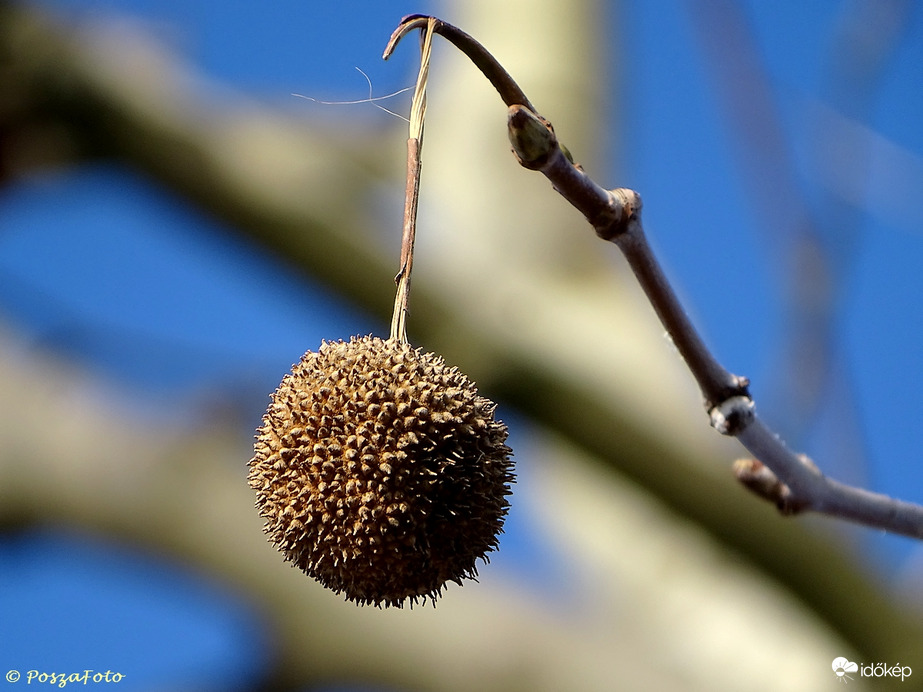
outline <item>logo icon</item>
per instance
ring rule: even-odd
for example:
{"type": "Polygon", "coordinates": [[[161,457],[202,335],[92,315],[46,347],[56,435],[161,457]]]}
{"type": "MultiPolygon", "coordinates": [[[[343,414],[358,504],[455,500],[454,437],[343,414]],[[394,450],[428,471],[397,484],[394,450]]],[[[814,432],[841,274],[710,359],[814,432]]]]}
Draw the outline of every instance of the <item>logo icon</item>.
{"type": "Polygon", "coordinates": [[[848,680],[853,680],[853,678],[846,673],[853,673],[858,672],[858,665],[854,662],[849,661],[844,657],[836,657],[832,663],[832,668],[839,681],[845,684],[848,684],[848,680]]]}

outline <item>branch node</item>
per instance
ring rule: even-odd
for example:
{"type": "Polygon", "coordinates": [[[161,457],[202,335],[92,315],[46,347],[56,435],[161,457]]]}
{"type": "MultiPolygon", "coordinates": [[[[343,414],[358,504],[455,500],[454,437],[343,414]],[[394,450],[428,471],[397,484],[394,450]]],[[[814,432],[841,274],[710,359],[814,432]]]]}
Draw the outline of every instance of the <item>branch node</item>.
{"type": "Polygon", "coordinates": [[[738,395],[729,397],[711,408],[709,412],[711,425],[721,434],[729,436],[734,436],[747,427],[754,417],[755,405],[753,401],[749,396],[738,395]]]}
{"type": "Polygon", "coordinates": [[[607,241],[611,241],[618,236],[627,232],[631,221],[640,221],[642,202],[639,192],[626,188],[615,188],[608,191],[612,201],[609,205],[600,208],[596,215],[587,215],[587,219],[594,229],[598,237],[607,241]]]}
{"type": "MultiPolygon", "coordinates": [[[[737,479],[749,490],[758,496],[776,505],[780,513],[785,516],[790,516],[800,513],[809,508],[810,504],[806,499],[796,497],[789,486],[781,481],[772,470],[757,459],[737,459],[733,465],[733,471],[737,479]]],[[[802,455],[798,455],[802,461],[814,471],[819,473],[811,460],[802,455]]]]}

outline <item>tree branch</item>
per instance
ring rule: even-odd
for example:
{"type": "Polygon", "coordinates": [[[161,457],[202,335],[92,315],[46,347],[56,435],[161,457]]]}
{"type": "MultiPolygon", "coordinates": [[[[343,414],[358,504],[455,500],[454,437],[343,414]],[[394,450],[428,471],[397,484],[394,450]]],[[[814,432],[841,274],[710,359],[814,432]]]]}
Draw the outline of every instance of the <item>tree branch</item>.
{"type": "Polygon", "coordinates": [[[723,434],[734,436],[788,487],[787,513],[814,511],[916,538],[923,538],[923,507],[850,486],[828,479],[793,453],[757,416],[747,388],[748,381],[725,370],[710,353],[686,314],[646,239],[641,221],[641,202],[638,193],[622,189],[607,191],[597,185],[563,153],[549,123],[521,106],[509,108],[509,132],[514,151],[525,167],[541,171],[559,192],[589,220],[600,237],[616,244],[622,251],[660,319],[699,385],[714,427],[723,434]],[[544,141],[547,150],[541,151],[535,144],[544,141]],[[527,149],[529,160],[524,162],[520,153],[527,149]],[[544,140],[538,135],[542,131],[549,134],[544,140]]]}
{"type": "MultiPolygon", "coordinates": [[[[525,104],[511,103],[503,96],[509,108],[508,131],[514,153],[522,166],[543,173],[557,191],[585,216],[600,238],[615,243],[623,253],[657,314],[700,387],[714,428],[723,434],[735,437],[786,486],[784,513],[812,511],[912,537],[923,538],[923,507],[833,481],[793,453],[757,416],[748,389],[748,380],[730,373],[721,366],[707,348],[689,319],[646,240],[641,221],[641,199],[637,192],[625,189],[606,190],[593,181],[559,144],[551,123],[525,104]]],[[[487,65],[487,76],[496,86],[498,73],[515,84],[497,63],[482,57],[486,50],[467,34],[453,30],[453,43],[469,55],[478,55],[477,66],[487,65]]],[[[388,49],[407,32],[403,24],[394,34],[388,49]]],[[[408,18],[413,28],[420,20],[419,15],[408,18]]],[[[445,22],[439,33],[447,34],[445,22]]]]}

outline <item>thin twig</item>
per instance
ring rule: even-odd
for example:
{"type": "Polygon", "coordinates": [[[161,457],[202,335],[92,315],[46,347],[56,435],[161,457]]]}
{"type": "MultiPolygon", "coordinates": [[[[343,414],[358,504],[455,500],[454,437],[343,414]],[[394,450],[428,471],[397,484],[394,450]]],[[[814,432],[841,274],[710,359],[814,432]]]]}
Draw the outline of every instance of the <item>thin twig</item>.
{"type": "Polygon", "coordinates": [[[841,483],[825,476],[808,460],[793,453],[761,419],[754,415],[736,433],[737,439],[763,464],[771,470],[788,489],[786,505],[780,508],[785,514],[794,514],[804,511],[812,511],[849,520],[863,525],[917,538],[923,538],[923,506],[898,500],[888,496],[841,483]]]}
{"type": "MultiPolygon", "coordinates": [[[[713,427],[723,434],[734,436],[759,460],[748,467],[737,464],[737,476],[750,489],[778,504],[785,515],[809,510],[909,536],[923,538],[923,507],[827,479],[810,461],[793,453],[758,417],[748,390],[748,379],[727,372],[707,348],[690,321],[645,238],[641,218],[641,197],[630,189],[605,190],[576,166],[558,141],[550,122],[538,114],[523,94],[517,102],[518,86],[493,57],[473,38],[439,20],[434,31],[444,36],[471,58],[500,93],[509,108],[508,131],[515,155],[525,168],[541,171],[561,195],[583,214],[602,239],[615,243],[622,251],[655,310],[700,387],[713,427]]],[[[426,17],[415,15],[406,18],[393,34],[385,58],[405,33],[422,25],[426,17]]]]}

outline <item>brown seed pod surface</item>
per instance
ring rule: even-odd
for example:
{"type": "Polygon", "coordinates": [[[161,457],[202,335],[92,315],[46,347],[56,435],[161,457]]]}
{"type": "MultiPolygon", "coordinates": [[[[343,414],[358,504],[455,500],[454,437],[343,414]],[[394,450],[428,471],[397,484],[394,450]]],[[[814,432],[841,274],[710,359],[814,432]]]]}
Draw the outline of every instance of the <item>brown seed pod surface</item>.
{"type": "Polygon", "coordinates": [[[476,561],[495,549],[509,505],[507,498],[513,478],[506,426],[494,418],[495,403],[479,395],[472,381],[433,353],[425,353],[399,340],[367,336],[321,344],[319,351],[306,353],[281,382],[257,432],[254,456],[250,462],[249,484],[257,493],[257,505],[271,541],[298,567],[330,589],[362,604],[401,606],[407,600],[436,599],[447,582],[477,577],[476,561]]]}

